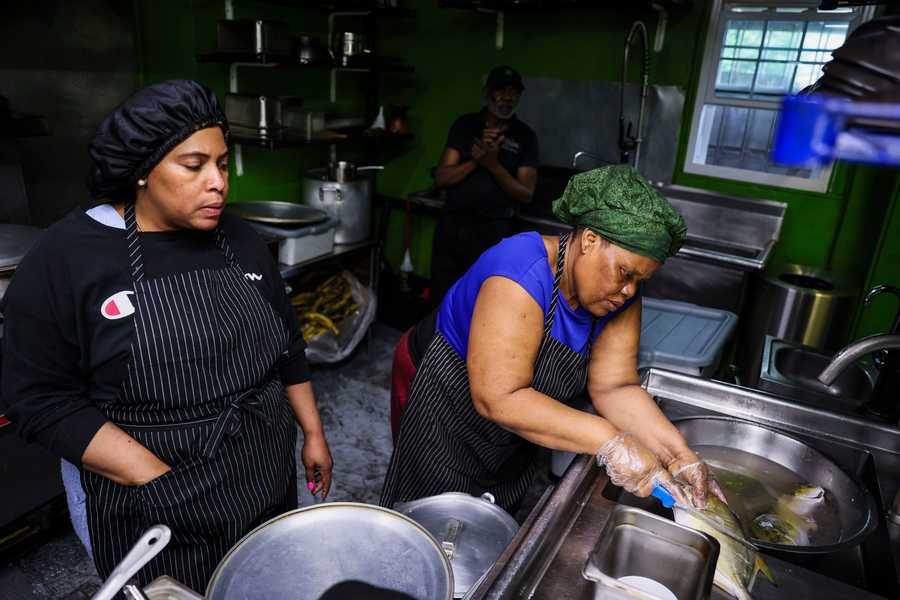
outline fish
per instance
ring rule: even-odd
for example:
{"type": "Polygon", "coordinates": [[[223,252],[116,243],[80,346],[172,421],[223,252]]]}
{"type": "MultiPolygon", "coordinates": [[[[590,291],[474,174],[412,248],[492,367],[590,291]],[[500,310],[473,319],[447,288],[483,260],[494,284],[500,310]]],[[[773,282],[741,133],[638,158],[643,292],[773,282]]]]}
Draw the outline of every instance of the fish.
{"type": "Polygon", "coordinates": [[[765,513],[756,517],[750,525],[751,536],[755,539],[774,544],[801,546],[808,545],[810,532],[814,530],[814,524],[792,518],[785,518],[781,514],[765,513]]]}
{"type": "Polygon", "coordinates": [[[795,489],[791,494],[786,494],[780,497],[778,501],[779,507],[802,517],[809,516],[815,509],[824,504],[826,496],[826,492],[824,488],[810,484],[802,484],[795,489]]]}
{"type": "Polygon", "coordinates": [[[750,533],[754,538],[771,543],[800,546],[810,545],[810,537],[817,529],[817,523],[810,515],[818,507],[824,504],[826,495],[824,488],[808,484],[804,484],[797,487],[793,492],[780,496],[775,504],[774,511],[758,515],[750,526],[750,533]]]}
{"type": "Polygon", "coordinates": [[[759,553],[745,537],[740,522],[728,506],[716,497],[710,496],[705,509],[701,509],[676,505],[673,510],[676,522],[712,536],[719,542],[720,550],[714,577],[714,584],[726,592],[739,600],[752,600],[749,589],[758,573],[762,573],[770,581],[774,583],[771,573],[759,553]]]}

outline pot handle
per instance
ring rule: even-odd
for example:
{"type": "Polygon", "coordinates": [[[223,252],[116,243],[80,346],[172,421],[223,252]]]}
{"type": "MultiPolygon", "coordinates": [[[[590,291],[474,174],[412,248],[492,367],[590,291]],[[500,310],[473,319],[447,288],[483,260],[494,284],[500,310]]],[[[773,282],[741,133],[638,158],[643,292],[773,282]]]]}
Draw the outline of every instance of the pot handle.
{"type": "Polygon", "coordinates": [[[319,200],[324,206],[325,202],[325,193],[333,193],[335,196],[335,201],[333,211],[333,217],[339,221],[341,221],[341,216],[343,200],[343,194],[341,188],[332,186],[321,186],[318,191],[319,193],[319,200]]]}
{"type": "Polygon", "coordinates": [[[484,492],[480,497],[481,500],[488,502],[493,505],[494,503],[495,505],[495,498],[491,493],[487,492],[484,492]]]}
{"type": "Polygon", "coordinates": [[[319,193],[319,198],[320,202],[325,203],[325,193],[334,193],[336,196],[336,202],[343,202],[343,196],[341,188],[337,187],[321,186],[318,191],[319,193]]]}
{"type": "Polygon", "coordinates": [[[154,526],[147,530],[125,557],[117,566],[92,600],[111,600],[136,573],[165,547],[171,538],[171,530],[167,526],[159,524],[154,526]]]}
{"type": "Polygon", "coordinates": [[[447,524],[441,542],[441,547],[448,559],[452,561],[455,555],[456,541],[463,527],[463,523],[456,519],[450,519],[447,524]]]}
{"type": "Polygon", "coordinates": [[[377,171],[384,170],[385,167],[382,165],[370,165],[368,166],[361,166],[357,168],[357,172],[370,171],[377,171]]]}

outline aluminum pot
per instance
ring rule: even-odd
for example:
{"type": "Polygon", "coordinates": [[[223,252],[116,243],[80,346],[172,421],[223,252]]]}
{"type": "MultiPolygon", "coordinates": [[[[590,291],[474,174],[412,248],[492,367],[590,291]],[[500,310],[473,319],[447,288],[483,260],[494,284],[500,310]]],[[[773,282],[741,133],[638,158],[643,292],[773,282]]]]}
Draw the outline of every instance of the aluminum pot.
{"type": "MultiPolygon", "coordinates": [[[[291,511],[270,520],[247,534],[223,557],[210,579],[204,597],[208,600],[231,600],[237,598],[252,598],[304,600],[325,600],[343,598],[364,598],[368,600],[451,600],[453,588],[453,573],[449,561],[437,542],[424,527],[398,512],[373,505],[347,502],[336,502],[315,505],[291,511]]],[[[162,576],[143,589],[148,600],[197,600],[198,595],[171,578],[162,576]]]]}
{"type": "Polygon", "coordinates": [[[371,203],[375,179],[370,175],[364,174],[360,175],[360,171],[369,171],[381,167],[356,167],[347,162],[343,167],[335,166],[334,176],[329,175],[329,169],[321,168],[310,169],[305,172],[302,180],[301,195],[302,202],[312,207],[324,210],[339,221],[335,234],[335,244],[351,244],[361,242],[368,239],[371,233],[371,203]]]}
{"type": "Polygon", "coordinates": [[[494,497],[488,492],[479,497],[457,492],[448,492],[438,495],[398,504],[394,508],[399,512],[411,518],[427,529],[440,543],[452,566],[455,585],[453,598],[462,598],[493,565],[511,541],[518,529],[518,524],[508,513],[494,503],[494,497]]]}
{"type": "Polygon", "coordinates": [[[327,62],[331,58],[325,43],[318,38],[314,36],[306,34],[301,34],[295,40],[296,53],[298,61],[302,64],[314,64],[327,62]]]}
{"type": "Polygon", "coordinates": [[[347,66],[350,59],[369,54],[370,50],[367,37],[363,34],[356,32],[338,32],[332,41],[333,45],[333,52],[335,60],[339,60],[343,66],[347,66]]]}

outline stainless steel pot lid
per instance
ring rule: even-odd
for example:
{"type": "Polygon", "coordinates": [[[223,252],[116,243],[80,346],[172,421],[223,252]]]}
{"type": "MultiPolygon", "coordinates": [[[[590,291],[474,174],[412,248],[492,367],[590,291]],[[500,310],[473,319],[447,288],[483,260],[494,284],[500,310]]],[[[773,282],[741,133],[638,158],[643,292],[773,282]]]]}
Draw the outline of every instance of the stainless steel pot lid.
{"type": "MultiPolygon", "coordinates": [[[[791,553],[824,553],[858,545],[876,526],[876,506],[873,498],[867,490],[826,456],[798,439],[759,425],[727,417],[697,417],[673,421],[692,448],[710,465],[729,501],[729,505],[741,519],[753,542],[760,547],[791,553]],[[804,534],[807,540],[801,545],[768,541],[754,534],[754,521],[761,515],[774,515],[779,525],[784,522],[794,529],[794,537],[804,534]],[[795,505],[793,495],[798,486],[819,486],[825,490],[822,499],[801,498],[801,502],[795,505]],[[797,508],[788,515],[778,503],[783,500],[797,508]]],[[[771,524],[774,519],[768,518],[756,523],[771,524]]]]}
{"type": "Polygon", "coordinates": [[[276,201],[260,201],[258,202],[239,202],[227,204],[227,210],[249,221],[279,225],[307,225],[322,222],[328,219],[328,213],[322,210],[296,203],[276,201]]]}
{"type": "Polygon", "coordinates": [[[15,269],[44,230],[34,227],[22,225],[0,224],[0,272],[10,271],[15,269]]]}
{"type": "Polygon", "coordinates": [[[346,598],[365,598],[375,600],[449,600],[452,594],[453,578],[450,563],[434,539],[416,522],[394,511],[375,506],[355,503],[327,503],[288,512],[261,525],[238,542],[221,561],[208,584],[206,600],[231,600],[237,598],[265,598],[269,600],[334,600],[346,598]]]}
{"type": "Polygon", "coordinates": [[[450,492],[396,505],[395,509],[415,520],[429,531],[442,546],[450,559],[455,584],[454,597],[461,598],[494,563],[511,541],[518,529],[518,524],[509,514],[494,504],[490,493],[479,498],[465,493],[450,492]]]}

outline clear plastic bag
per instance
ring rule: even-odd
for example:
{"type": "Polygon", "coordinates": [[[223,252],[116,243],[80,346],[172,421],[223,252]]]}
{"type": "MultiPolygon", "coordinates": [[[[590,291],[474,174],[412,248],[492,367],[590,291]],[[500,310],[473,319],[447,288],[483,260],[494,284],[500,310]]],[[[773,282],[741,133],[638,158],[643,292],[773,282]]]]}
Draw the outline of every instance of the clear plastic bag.
{"type": "Polygon", "coordinates": [[[338,335],[328,332],[318,335],[307,342],[306,354],[307,360],[311,363],[333,363],[338,362],[348,357],[363,339],[371,325],[374,321],[377,309],[377,298],[373,289],[365,287],[350,271],[344,271],[340,274],[349,283],[353,299],[359,308],[354,314],[335,324],[339,331],[338,335]]]}

